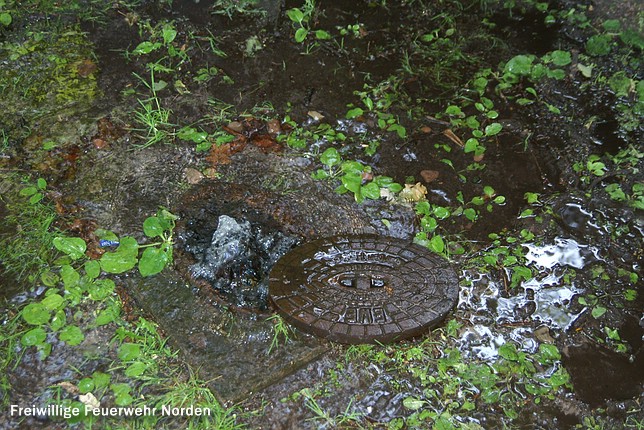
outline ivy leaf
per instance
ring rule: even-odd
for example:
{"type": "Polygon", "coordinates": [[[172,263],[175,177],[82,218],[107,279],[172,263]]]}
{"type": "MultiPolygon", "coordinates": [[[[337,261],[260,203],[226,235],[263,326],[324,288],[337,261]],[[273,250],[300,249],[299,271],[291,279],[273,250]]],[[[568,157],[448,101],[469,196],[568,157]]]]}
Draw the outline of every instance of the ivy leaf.
{"type": "Polygon", "coordinates": [[[436,235],[430,240],[428,245],[429,249],[437,253],[441,253],[443,252],[445,248],[445,244],[443,239],[440,235],[436,235]]]}
{"type": "Polygon", "coordinates": [[[327,148],[320,156],[320,160],[325,166],[332,167],[341,163],[341,157],[338,151],[334,148],[327,148]]]}
{"type": "Polygon", "coordinates": [[[351,109],[347,112],[346,117],[348,119],[353,119],[362,115],[363,115],[364,112],[362,108],[357,107],[352,109],[351,109]]]}
{"type": "Polygon", "coordinates": [[[86,245],[85,241],[81,238],[71,237],[55,237],[53,241],[54,246],[60,251],[68,255],[74,260],[81,258],[84,254],[86,250],[86,245]]]}
{"type": "Polygon", "coordinates": [[[408,409],[413,410],[417,410],[421,408],[425,403],[425,402],[421,400],[414,397],[408,397],[403,400],[403,406],[408,409]]]}
{"type": "Polygon", "coordinates": [[[52,311],[57,309],[64,303],[64,299],[61,295],[57,294],[50,294],[41,301],[41,304],[47,308],[48,310],[52,310],[52,311]]]}

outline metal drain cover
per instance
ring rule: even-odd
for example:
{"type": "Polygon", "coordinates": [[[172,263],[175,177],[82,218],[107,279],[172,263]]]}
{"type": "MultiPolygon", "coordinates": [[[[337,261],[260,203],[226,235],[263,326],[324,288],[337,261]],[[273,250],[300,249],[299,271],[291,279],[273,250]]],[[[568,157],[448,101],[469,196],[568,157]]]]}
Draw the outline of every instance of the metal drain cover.
{"type": "Polygon", "coordinates": [[[304,331],[338,342],[355,344],[362,343],[387,343],[420,334],[440,322],[457,303],[459,290],[457,273],[445,260],[424,248],[400,239],[373,235],[346,235],[314,240],[292,250],[280,259],[270,273],[269,294],[271,301],[285,319],[304,331]]]}

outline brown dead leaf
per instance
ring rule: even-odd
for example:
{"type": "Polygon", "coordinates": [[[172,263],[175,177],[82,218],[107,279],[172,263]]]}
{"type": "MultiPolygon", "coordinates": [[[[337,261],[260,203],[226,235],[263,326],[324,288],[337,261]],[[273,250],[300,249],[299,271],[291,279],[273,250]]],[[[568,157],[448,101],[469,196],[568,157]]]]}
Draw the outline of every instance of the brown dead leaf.
{"type": "Polygon", "coordinates": [[[432,128],[428,126],[422,126],[420,129],[421,132],[427,134],[432,132],[432,128]]]}
{"type": "Polygon", "coordinates": [[[79,390],[77,386],[67,381],[63,381],[56,384],[55,385],[60,387],[70,394],[75,395],[79,394],[79,390]]]}
{"type": "Polygon", "coordinates": [[[267,131],[270,135],[274,137],[282,132],[281,122],[277,119],[273,119],[266,122],[266,127],[267,131]]]}
{"type": "Polygon", "coordinates": [[[80,61],[76,65],[77,75],[83,78],[86,78],[93,74],[98,68],[96,63],[89,59],[85,59],[80,61]]]}
{"type": "Polygon", "coordinates": [[[214,145],[211,147],[209,155],[205,159],[214,167],[218,165],[224,165],[230,163],[230,157],[233,151],[231,149],[231,144],[224,144],[220,146],[214,145]]]}

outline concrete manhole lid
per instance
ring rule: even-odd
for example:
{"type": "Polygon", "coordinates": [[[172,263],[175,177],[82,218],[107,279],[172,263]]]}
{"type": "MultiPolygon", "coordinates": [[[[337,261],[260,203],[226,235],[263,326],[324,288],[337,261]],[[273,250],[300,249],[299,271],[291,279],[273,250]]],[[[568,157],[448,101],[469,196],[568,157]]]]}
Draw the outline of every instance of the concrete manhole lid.
{"type": "Polygon", "coordinates": [[[292,250],[279,260],[270,273],[269,296],[273,304],[285,319],[304,331],[335,341],[346,343],[386,343],[420,334],[439,323],[457,303],[459,290],[457,274],[448,262],[424,248],[401,239],[371,235],[346,235],[314,240],[292,250]]]}

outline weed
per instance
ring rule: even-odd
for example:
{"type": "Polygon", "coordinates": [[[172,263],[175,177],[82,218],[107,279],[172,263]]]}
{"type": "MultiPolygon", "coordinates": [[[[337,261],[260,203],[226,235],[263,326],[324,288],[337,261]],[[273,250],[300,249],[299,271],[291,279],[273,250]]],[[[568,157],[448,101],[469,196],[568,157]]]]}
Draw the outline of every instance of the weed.
{"type": "MultiPolygon", "coordinates": [[[[24,185],[18,196],[9,197],[9,193],[3,193],[3,199],[9,213],[5,218],[5,225],[11,233],[1,238],[0,256],[4,269],[19,282],[35,282],[50,262],[52,258],[50,251],[57,232],[53,225],[56,215],[55,209],[49,204],[45,198],[47,183],[43,178],[39,178],[35,183],[30,183],[28,179],[24,179],[24,185]]],[[[9,178],[9,182],[16,180],[9,178]]]]}
{"type": "Polygon", "coordinates": [[[292,330],[288,323],[279,315],[275,314],[266,320],[272,322],[273,328],[273,334],[270,346],[267,352],[267,355],[270,355],[271,351],[278,347],[280,343],[280,338],[282,339],[283,343],[287,343],[290,339],[292,332],[292,330]]]}
{"type": "Polygon", "coordinates": [[[258,7],[259,0],[215,0],[212,7],[212,13],[218,15],[224,15],[231,19],[236,15],[241,15],[261,17],[266,16],[266,11],[258,7]]]}
{"type": "Polygon", "coordinates": [[[134,111],[135,119],[143,128],[134,130],[142,133],[141,138],[146,139],[144,143],[136,146],[139,150],[163,141],[173,136],[172,125],[169,121],[171,110],[162,107],[157,92],[164,88],[167,84],[163,81],[155,81],[154,69],[150,68],[150,84],[138,75],[136,75],[152,93],[152,97],[144,100],[138,100],[140,108],[134,111]]]}

